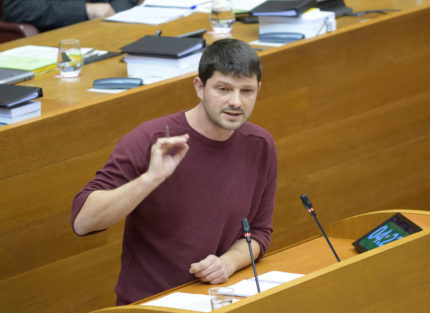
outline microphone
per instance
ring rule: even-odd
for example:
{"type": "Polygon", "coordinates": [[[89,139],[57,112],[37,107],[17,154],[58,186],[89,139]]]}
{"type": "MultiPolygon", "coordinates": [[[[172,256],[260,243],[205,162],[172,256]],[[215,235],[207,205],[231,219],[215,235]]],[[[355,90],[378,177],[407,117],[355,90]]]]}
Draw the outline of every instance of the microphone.
{"type": "Polygon", "coordinates": [[[329,240],[324,231],[316,216],[316,213],[315,213],[311,202],[307,196],[306,194],[302,194],[300,197],[304,206],[308,211],[310,214],[314,219],[322,233],[327,242],[331,249],[338,262],[340,262],[340,260],[332,245],[329,240]]]}
{"type": "Polygon", "coordinates": [[[257,289],[258,293],[260,293],[260,289],[258,277],[256,270],[254,258],[252,249],[251,244],[251,232],[249,224],[247,218],[243,218],[242,221],[242,227],[245,239],[248,244],[251,260],[252,265],[257,289]]]}

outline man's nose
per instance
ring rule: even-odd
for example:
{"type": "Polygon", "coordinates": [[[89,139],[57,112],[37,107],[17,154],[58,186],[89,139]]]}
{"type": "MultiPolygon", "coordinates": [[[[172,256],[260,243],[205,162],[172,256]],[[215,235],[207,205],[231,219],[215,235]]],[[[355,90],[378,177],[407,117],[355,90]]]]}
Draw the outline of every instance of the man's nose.
{"type": "Polygon", "coordinates": [[[242,103],[242,102],[240,94],[240,90],[233,90],[233,91],[230,98],[229,105],[233,107],[241,107],[242,103]]]}

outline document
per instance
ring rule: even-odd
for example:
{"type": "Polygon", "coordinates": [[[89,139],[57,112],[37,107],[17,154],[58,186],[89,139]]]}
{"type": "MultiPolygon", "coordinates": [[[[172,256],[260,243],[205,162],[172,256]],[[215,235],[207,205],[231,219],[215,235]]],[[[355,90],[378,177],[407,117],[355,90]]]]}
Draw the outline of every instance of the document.
{"type": "MultiPolygon", "coordinates": [[[[32,71],[37,75],[52,69],[56,68],[56,64],[58,52],[58,47],[43,46],[35,45],[26,45],[6,50],[0,53],[0,68],[7,68],[11,69],[32,71]]],[[[84,57],[87,52],[95,50],[90,48],[80,48],[84,57]]]]}
{"type": "Polygon", "coordinates": [[[193,10],[186,8],[157,7],[147,6],[143,4],[134,7],[130,9],[119,12],[110,17],[106,18],[105,21],[119,22],[128,23],[137,23],[144,24],[157,25],[169,22],[184,16],[191,14],[193,10]]]}
{"type": "MultiPolygon", "coordinates": [[[[282,284],[284,283],[300,277],[305,274],[290,273],[286,272],[275,271],[271,271],[258,276],[259,284],[261,292],[282,284]]],[[[253,277],[241,281],[233,285],[228,286],[234,288],[234,296],[243,297],[248,297],[257,294],[258,292],[256,285],[255,278],[253,277]]]]}
{"type": "Polygon", "coordinates": [[[174,0],[145,0],[144,4],[146,5],[144,6],[165,7],[180,8],[184,8],[193,9],[202,4],[208,3],[211,1],[209,0],[180,0],[182,1],[174,0]]]}
{"type": "MultiPolygon", "coordinates": [[[[232,0],[232,4],[233,10],[235,13],[239,13],[248,12],[252,10],[254,8],[266,1],[267,0],[232,0]]],[[[196,9],[197,12],[206,13],[210,13],[211,9],[211,5],[210,1],[207,3],[199,5],[196,9]]]]}
{"type": "Polygon", "coordinates": [[[180,292],[175,292],[164,297],[151,301],[141,304],[146,305],[163,307],[172,308],[202,312],[210,312],[211,310],[210,299],[209,295],[197,294],[184,293],[180,292]]]}

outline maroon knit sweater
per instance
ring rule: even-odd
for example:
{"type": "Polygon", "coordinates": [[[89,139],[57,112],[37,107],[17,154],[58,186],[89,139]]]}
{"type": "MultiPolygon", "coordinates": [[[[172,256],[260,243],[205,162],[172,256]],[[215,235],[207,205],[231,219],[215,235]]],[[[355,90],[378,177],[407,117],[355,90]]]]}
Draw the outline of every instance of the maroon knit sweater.
{"type": "Polygon", "coordinates": [[[190,150],[172,175],[168,178],[142,202],[135,209],[126,219],[123,242],[122,267],[115,290],[118,296],[117,304],[127,304],[195,279],[189,272],[190,264],[204,259],[208,254],[223,255],[241,235],[241,219],[247,217],[252,230],[252,238],[260,244],[262,256],[268,247],[272,231],[271,221],[273,212],[277,173],[277,156],[273,139],[267,131],[251,123],[247,122],[226,141],[213,141],[199,134],[188,125],[183,111],[169,116],[146,122],[122,138],[113,151],[107,163],[85,187],[75,197],[72,210],[72,224],[89,194],[93,191],[101,189],[113,189],[139,176],[147,170],[151,147],[158,137],[164,137],[165,125],[169,126],[171,136],[188,133],[190,150]]]}

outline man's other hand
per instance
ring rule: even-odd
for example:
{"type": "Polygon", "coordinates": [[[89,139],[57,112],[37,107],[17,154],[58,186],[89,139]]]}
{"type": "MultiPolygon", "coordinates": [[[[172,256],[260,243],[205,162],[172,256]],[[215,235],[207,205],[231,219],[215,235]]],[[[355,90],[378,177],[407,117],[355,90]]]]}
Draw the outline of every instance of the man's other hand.
{"type": "Polygon", "coordinates": [[[193,274],[203,282],[207,282],[211,284],[217,284],[224,283],[228,278],[228,272],[226,266],[222,260],[218,257],[214,255],[209,255],[204,259],[197,263],[192,263],[189,272],[193,274]]]}
{"type": "Polygon", "coordinates": [[[112,7],[109,3],[86,3],[86,11],[88,19],[105,18],[115,14],[115,12],[112,7]]]}

